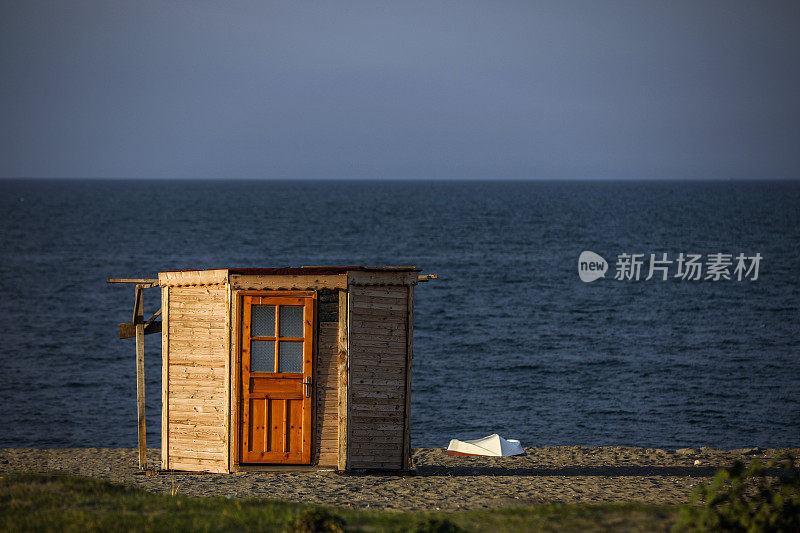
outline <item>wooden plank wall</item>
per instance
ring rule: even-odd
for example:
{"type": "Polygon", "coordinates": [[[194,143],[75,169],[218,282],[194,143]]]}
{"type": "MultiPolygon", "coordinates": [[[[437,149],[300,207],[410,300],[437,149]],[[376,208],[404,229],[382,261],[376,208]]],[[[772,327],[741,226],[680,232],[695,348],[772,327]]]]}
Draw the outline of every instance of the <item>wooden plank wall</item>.
{"type": "Polygon", "coordinates": [[[163,468],[194,471],[228,472],[227,430],[226,426],[227,396],[228,331],[227,326],[227,291],[224,285],[204,287],[170,287],[168,301],[168,349],[166,353],[168,388],[167,414],[168,418],[168,462],[163,468]]]}
{"type": "Polygon", "coordinates": [[[350,322],[349,335],[350,379],[349,434],[350,468],[400,469],[405,468],[403,451],[406,409],[406,370],[408,343],[407,330],[408,323],[409,287],[404,285],[350,285],[350,322]]]}
{"type": "Polygon", "coordinates": [[[315,463],[321,466],[337,467],[338,453],[338,375],[337,371],[338,355],[338,292],[334,290],[320,290],[318,294],[318,310],[317,357],[315,375],[316,420],[314,446],[316,457],[315,463]]]}

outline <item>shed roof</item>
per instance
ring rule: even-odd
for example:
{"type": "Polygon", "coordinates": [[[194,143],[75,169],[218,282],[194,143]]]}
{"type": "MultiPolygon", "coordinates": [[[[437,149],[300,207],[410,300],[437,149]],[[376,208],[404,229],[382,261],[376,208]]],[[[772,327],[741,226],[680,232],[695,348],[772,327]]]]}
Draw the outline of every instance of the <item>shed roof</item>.
{"type": "Polygon", "coordinates": [[[209,269],[191,269],[167,270],[161,272],[198,272],[208,270],[226,270],[229,274],[252,275],[293,275],[297,274],[316,275],[328,275],[343,274],[352,271],[387,271],[391,272],[395,271],[400,272],[420,271],[421,270],[412,265],[410,266],[384,266],[376,267],[354,266],[315,266],[255,268],[231,268],[209,269]]]}
{"type": "Polygon", "coordinates": [[[295,289],[309,290],[323,286],[330,288],[345,288],[350,284],[415,284],[420,280],[417,274],[420,270],[413,266],[366,267],[358,266],[303,266],[301,267],[255,268],[228,268],[197,270],[193,269],[162,271],[156,284],[162,286],[195,286],[229,284],[237,288],[253,289],[268,288],[286,290],[295,289]]]}

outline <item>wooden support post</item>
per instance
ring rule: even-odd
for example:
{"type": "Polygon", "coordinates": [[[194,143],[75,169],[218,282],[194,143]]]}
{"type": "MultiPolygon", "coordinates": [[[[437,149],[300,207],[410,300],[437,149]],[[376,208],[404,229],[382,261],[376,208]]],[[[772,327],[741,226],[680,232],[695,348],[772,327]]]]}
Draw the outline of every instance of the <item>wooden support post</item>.
{"type": "Polygon", "coordinates": [[[338,338],[338,453],[337,468],[341,471],[347,471],[350,467],[349,454],[349,415],[348,411],[349,405],[349,354],[348,331],[349,322],[348,303],[348,294],[346,290],[338,290],[338,317],[339,321],[338,338]]]}
{"type": "Polygon", "coordinates": [[[162,293],[161,297],[162,305],[162,323],[164,326],[162,332],[162,387],[161,396],[162,400],[161,415],[161,470],[167,470],[170,468],[169,463],[169,399],[168,395],[169,387],[169,308],[170,288],[167,286],[161,288],[162,293]]]}
{"type": "Polygon", "coordinates": [[[411,386],[413,351],[413,329],[414,315],[413,311],[414,299],[414,285],[408,286],[407,305],[407,329],[406,333],[407,337],[405,379],[405,390],[404,421],[403,436],[402,469],[406,470],[410,470],[412,466],[410,436],[411,402],[411,386]]]}
{"type": "Polygon", "coordinates": [[[144,358],[144,332],[145,330],[143,304],[143,285],[136,285],[135,290],[135,304],[133,318],[133,322],[136,328],[136,361],[137,385],[138,440],[139,452],[139,468],[142,470],[146,469],[146,440],[145,407],[145,381],[144,358]]]}
{"type": "Polygon", "coordinates": [[[241,392],[241,324],[239,320],[241,316],[241,297],[233,291],[230,283],[227,290],[231,293],[229,318],[231,339],[230,340],[231,350],[229,354],[230,359],[231,373],[229,399],[230,410],[229,443],[229,467],[231,471],[237,470],[240,462],[240,443],[241,439],[240,426],[241,414],[239,400],[241,392]]]}
{"type": "Polygon", "coordinates": [[[230,437],[231,431],[231,413],[232,405],[230,400],[231,396],[232,380],[232,370],[230,362],[231,346],[231,321],[232,299],[232,292],[230,284],[226,285],[226,305],[225,338],[226,361],[225,372],[225,388],[226,392],[225,403],[225,432],[224,436],[225,464],[225,468],[226,472],[231,472],[233,464],[231,460],[231,449],[232,449],[230,437]]]}

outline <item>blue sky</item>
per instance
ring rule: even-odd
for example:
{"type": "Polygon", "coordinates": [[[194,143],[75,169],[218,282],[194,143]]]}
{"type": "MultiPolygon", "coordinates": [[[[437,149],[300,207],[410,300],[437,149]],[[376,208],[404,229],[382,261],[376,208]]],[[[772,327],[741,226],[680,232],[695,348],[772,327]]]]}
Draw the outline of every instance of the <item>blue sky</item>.
{"type": "Polygon", "coordinates": [[[800,178],[800,3],[788,1],[649,1],[457,2],[79,1],[0,0],[0,177],[130,177],[288,179],[355,178],[583,179],[604,178],[753,179],[800,178]]]}

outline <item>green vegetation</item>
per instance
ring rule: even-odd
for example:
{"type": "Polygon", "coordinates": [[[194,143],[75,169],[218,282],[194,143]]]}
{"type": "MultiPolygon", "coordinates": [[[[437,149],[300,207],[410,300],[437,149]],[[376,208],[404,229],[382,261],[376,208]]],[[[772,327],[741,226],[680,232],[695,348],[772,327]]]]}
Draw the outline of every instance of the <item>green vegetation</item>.
{"type": "Polygon", "coordinates": [[[308,509],[301,513],[288,523],[287,530],[299,533],[312,533],[319,532],[340,533],[344,533],[344,521],[340,518],[326,509],[317,507],[308,509]]]}
{"type": "Polygon", "coordinates": [[[0,531],[182,531],[323,531],[414,532],[497,531],[578,531],[582,532],[618,530],[633,531],[667,531],[677,518],[677,507],[631,504],[566,504],[455,512],[408,513],[354,510],[259,499],[235,500],[224,498],[205,498],[153,493],[133,487],[112,484],[104,481],[56,474],[1,474],[0,479],[0,531]]]}
{"type": "Polygon", "coordinates": [[[699,485],[693,494],[691,503],[682,509],[679,522],[674,526],[674,531],[774,532],[800,532],[800,473],[792,456],[769,462],[764,468],[757,459],[746,468],[739,460],[729,469],[721,469],[709,485],[699,485]],[[769,469],[782,468],[772,476],[769,469]]]}

